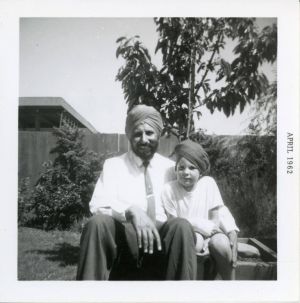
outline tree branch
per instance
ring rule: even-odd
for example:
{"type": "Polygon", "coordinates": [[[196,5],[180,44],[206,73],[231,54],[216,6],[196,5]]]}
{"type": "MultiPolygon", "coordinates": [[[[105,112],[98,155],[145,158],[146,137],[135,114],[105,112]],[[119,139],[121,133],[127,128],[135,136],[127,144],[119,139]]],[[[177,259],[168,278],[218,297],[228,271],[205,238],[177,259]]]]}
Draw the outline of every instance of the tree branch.
{"type": "MultiPolygon", "coordinates": [[[[218,35],[216,43],[213,51],[207,65],[206,64],[206,69],[204,74],[200,82],[200,84],[195,93],[195,95],[198,94],[199,89],[201,88],[205,79],[207,75],[209,70],[208,68],[209,64],[210,66],[217,50],[218,46],[219,43],[222,36],[222,35],[221,31],[218,35]]],[[[199,102],[199,106],[201,106],[200,100],[199,102]]]]}

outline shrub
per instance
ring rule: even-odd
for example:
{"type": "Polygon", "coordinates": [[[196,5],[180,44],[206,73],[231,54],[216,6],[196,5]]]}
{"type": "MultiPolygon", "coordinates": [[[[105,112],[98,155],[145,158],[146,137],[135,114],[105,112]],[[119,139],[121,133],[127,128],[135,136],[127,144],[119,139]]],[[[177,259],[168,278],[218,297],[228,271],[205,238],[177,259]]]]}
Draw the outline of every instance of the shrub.
{"type": "Polygon", "coordinates": [[[70,227],[69,227],[68,231],[74,232],[77,233],[81,233],[83,230],[84,226],[87,222],[89,219],[89,217],[82,217],[81,219],[74,221],[70,227]]]}
{"type": "Polygon", "coordinates": [[[31,223],[29,222],[33,219],[34,215],[32,211],[32,190],[30,186],[30,178],[27,177],[20,180],[18,186],[18,225],[21,226],[26,226],[31,223]]]}
{"type": "Polygon", "coordinates": [[[54,134],[57,139],[56,145],[51,152],[57,155],[53,162],[50,161],[44,164],[45,170],[40,176],[33,191],[32,200],[32,209],[34,216],[33,225],[44,229],[55,229],[53,228],[64,229],[69,228],[73,223],[79,221],[84,217],[89,215],[89,205],[95,183],[98,178],[103,165],[104,157],[100,157],[96,153],[88,151],[83,146],[82,142],[83,134],[78,128],[72,128],[68,125],[64,125],[60,128],[54,128],[54,134]]]}

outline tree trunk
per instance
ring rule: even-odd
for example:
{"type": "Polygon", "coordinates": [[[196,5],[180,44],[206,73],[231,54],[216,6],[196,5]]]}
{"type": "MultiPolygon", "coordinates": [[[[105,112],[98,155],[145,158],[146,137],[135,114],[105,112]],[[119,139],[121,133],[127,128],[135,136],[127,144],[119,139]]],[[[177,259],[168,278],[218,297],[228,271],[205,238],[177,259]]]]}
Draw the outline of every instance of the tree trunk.
{"type": "Polygon", "coordinates": [[[191,51],[190,71],[189,80],[189,93],[188,110],[188,114],[187,131],[186,136],[188,139],[192,128],[193,120],[193,111],[194,99],[194,95],[195,75],[195,47],[193,47],[191,51]]]}

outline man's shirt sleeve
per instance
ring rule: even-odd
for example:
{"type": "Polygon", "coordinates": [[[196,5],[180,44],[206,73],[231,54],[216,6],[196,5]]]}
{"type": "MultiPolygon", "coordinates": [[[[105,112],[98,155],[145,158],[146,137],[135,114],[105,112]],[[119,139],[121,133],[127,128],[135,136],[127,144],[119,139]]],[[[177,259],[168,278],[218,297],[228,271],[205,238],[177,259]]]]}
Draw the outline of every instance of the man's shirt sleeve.
{"type": "Polygon", "coordinates": [[[114,217],[120,221],[125,221],[125,212],[127,205],[118,201],[117,192],[117,179],[116,174],[118,170],[117,164],[113,161],[105,161],[101,175],[97,182],[92,198],[90,202],[90,211],[94,214],[100,211],[100,212],[114,217]]]}

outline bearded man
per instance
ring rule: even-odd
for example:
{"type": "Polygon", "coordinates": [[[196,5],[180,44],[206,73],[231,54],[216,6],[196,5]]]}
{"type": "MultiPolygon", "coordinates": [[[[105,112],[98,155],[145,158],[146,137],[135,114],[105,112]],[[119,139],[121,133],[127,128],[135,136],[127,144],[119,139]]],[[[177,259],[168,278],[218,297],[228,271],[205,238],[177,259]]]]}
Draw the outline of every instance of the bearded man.
{"type": "Polygon", "coordinates": [[[195,249],[195,238],[192,226],[187,220],[180,218],[167,219],[161,200],[161,192],[164,184],[175,178],[173,162],[157,153],[158,144],[163,126],[161,114],[152,107],[144,105],[137,105],[127,115],[125,131],[130,143],[130,150],[123,155],[106,160],[104,164],[102,173],[96,185],[90,204],[90,210],[94,215],[86,224],[82,233],[80,244],[80,256],[77,274],[77,280],[112,280],[116,279],[129,280],[135,279],[152,280],[191,280],[196,278],[197,264],[195,249]]]}

